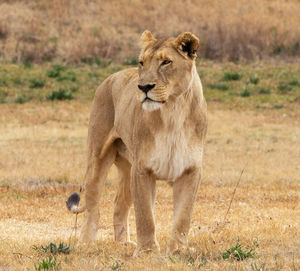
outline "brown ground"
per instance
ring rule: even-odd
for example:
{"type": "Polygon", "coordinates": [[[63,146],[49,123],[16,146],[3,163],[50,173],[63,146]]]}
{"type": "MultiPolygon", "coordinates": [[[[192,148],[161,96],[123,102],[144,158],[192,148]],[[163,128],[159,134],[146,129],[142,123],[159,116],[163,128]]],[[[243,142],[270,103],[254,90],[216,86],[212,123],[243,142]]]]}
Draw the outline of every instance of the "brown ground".
{"type": "MultiPolygon", "coordinates": [[[[115,191],[116,173],[113,168],[108,178],[104,195],[101,200],[101,215],[99,240],[95,246],[85,247],[76,245],[69,256],[56,256],[61,263],[63,270],[193,270],[203,263],[202,270],[300,270],[300,211],[299,207],[300,175],[300,119],[299,108],[262,111],[232,111],[210,102],[209,107],[209,125],[204,163],[204,174],[196,206],[194,211],[190,235],[191,252],[169,258],[162,255],[150,255],[137,259],[131,258],[134,247],[117,244],[113,240],[112,214],[115,191]],[[240,262],[232,260],[223,260],[219,254],[237,243],[238,237],[244,249],[257,243],[257,257],[240,262]],[[245,170],[225,222],[224,217],[230,202],[234,188],[243,168],[245,170]]],[[[64,102],[48,104],[0,105],[0,270],[34,270],[34,264],[42,255],[32,249],[33,244],[39,246],[61,241],[67,243],[76,217],[66,212],[65,201],[70,192],[80,189],[75,185],[82,184],[85,167],[85,145],[87,132],[88,114],[90,105],[76,102],[64,102]]],[[[171,186],[165,182],[158,182],[158,189],[155,213],[158,239],[164,253],[171,225],[172,215],[171,186]]],[[[136,240],[133,210],[131,216],[132,239],[136,240]]],[[[82,214],[78,218],[79,226],[82,221],[82,214]]]]}

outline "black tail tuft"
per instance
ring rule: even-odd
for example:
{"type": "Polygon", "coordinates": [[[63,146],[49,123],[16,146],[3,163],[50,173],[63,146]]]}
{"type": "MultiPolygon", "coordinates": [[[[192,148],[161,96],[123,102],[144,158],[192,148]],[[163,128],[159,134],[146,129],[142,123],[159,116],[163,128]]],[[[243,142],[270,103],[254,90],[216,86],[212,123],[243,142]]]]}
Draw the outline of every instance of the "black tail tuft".
{"type": "Polygon", "coordinates": [[[67,208],[70,212],[73,206],[78,206],[78,205],[80,201],[80,196],[77,192],[73,192],[75,193],[72,193],[69,197],[66,202],[66,203],[67,208]]]}

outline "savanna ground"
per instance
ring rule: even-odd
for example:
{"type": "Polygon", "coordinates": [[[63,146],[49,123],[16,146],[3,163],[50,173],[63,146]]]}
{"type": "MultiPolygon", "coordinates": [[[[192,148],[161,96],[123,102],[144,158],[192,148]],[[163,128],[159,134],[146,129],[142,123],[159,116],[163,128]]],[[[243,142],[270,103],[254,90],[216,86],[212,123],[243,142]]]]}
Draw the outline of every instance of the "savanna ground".
{"type": "MultiPolygon", "coordinates": [[[[0,185],[0,270],[42,270],[40,262],[53,256],[61,270],[273,270],[300,270],[300,211],[299,207],[300,173],[300,69],[298,63],[257,63],[245,65],[231,64],[217,64],[207,61],[199,61],[198,70],[204,85],[205,95],[208,101],[209,123],[204,160],[204,170],[199,193],[193,214],[189,238],[192,249],[182,254],[169,257],[164,256],[172,221],[172,189],[170,183],[159,181],[155,208],[157,236],[162,252],[161,256],[149,254],[137,259],[130,258],[135,247],[118,244],[113,241],[112,217],[114,196],[116,192],[117,173],[114,168],[110,171],[101,201],[101,213],[99,239],[96,245],[87,247],[78,245],[73,233],[69,254],[45,252],[44,248],[52,242],[57,245],[61,242],[68,245],[76,217],[67,212],[65,202],[70,193],[79,190],[82,183],[85,169],[85,150],[89,112],[93,94],[98,84],[108,75],[127,66],[103,61],[71,66],[25,63],[21,65],[9,64],[0,66],[0,185]],[[230,248],[241,253],[237,254],[224,253],[230,248]],[[233,192],[243,170],[240,182],[233,198],[233,192]]],[[[131,209],[130,222],[132,240],[136,240],[134,214],[131,209]]],[[[78,215],[78,228],[82,222],[82,215],[78,215]]]]}

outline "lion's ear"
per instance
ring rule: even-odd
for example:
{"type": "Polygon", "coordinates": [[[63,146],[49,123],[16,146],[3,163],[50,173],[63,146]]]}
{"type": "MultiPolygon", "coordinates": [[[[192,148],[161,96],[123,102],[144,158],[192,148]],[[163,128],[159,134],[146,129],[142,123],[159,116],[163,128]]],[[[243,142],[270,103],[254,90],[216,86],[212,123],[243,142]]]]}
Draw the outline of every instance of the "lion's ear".
{"type": "Polygon", "coordinates": [[[189,32],[185,32],[181,34],[175,39],[174,45],[175,47],[180,53],[193,59],[195,59],[197,55],[196,56],[196,52],[199,46],[199,39],[193,34],[189,32]]]}
{"type": "Polygon", "coordinates": [[[140,43],[141,47],[145,47],[149,42],[154,41],[156,40],[152,34],[149,30],[145,30],[142,34],[140,39],[140,43]]]}

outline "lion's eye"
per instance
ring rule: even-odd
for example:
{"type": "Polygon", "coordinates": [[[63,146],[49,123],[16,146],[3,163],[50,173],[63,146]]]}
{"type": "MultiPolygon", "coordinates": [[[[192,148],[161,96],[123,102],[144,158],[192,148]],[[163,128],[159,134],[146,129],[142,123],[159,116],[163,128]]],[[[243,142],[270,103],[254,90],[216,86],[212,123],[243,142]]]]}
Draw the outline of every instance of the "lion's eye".
{"type": "Polygon", "coordinates": [[[142,66],[144,65],[143,61],[139,61],[139,65],[142,66]]]}
{"type": "Polygon", "coordinates": [[[173,61],[169,60],[164,60],[161,64],[161,66],[167,65],[171,63],[173,61]]]}

